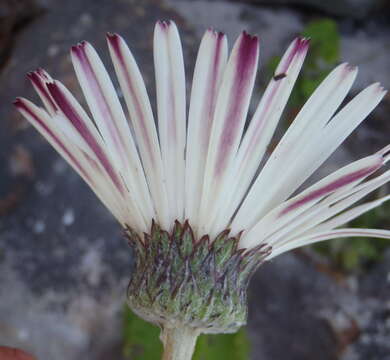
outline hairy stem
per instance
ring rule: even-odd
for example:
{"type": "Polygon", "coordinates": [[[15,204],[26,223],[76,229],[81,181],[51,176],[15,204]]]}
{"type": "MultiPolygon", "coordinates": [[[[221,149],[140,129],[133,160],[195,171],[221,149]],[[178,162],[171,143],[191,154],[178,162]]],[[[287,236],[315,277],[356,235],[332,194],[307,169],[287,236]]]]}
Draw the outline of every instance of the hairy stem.
{"type": "Polygon", "coordinates": [[[191,360],[194,350],[197,338],[200,332],[196,329],[189,327],[182,327],[170,328],[164,327],[161,334],[161,339],[163,343],[164,347],[164,351],[163,355],[162,360],[191,360]]]}

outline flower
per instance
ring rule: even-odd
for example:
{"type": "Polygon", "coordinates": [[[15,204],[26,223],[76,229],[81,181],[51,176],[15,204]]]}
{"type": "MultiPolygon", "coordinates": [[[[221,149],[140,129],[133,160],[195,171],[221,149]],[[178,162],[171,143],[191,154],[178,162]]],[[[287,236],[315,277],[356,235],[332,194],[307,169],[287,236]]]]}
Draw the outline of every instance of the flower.
{"type": "Polygon", "coordinates": [[[339,146],[379,103],[386,93],[379,84],[372,84],[342,106],[357,74],[357,68],[343,63],[328,75],[302,108],[272,153],[267,158],[266,151],[308,51],[309,40],[296,38],[286,50],[246,129],[245,124],[258,65],[259,39],[243,32],[236,41],[229,57],[226,35],[208,29],[201,42],[195,67],[187,122],[185,78],[181,44],[175,24],[171,21],[156,23],[154,38],[154,55],[158,120],[156,125],[141,73],[126,43],[118,34],[107,34],[107,40],[110,53],[129,114],[127,118],[103,64],[92,46],[85,41],[71,49],[72,61],[92,117],[88,115],[65,87],[40,69],[28,75],[45,106],[41,109],[26,99],[18,98],[14,104],[22,114],[76,170],[127,231],[129,239],[137,254],[137,267],[129,287],[129,305],[143,317],[162,325],[176,321],[200,328],[205,332],[231,331],[246,322],[245,291],[250,275],[260,263],[297,247],[331,238],[361,236],[390,238],[390,230],[338,228],[345,223],[388,200],[389,196],[353,207],[354,203],[390,180],[390,171],[380,171],[390,158],[390,145],[342,168],[294,195],[301,186],[339,146]]]}

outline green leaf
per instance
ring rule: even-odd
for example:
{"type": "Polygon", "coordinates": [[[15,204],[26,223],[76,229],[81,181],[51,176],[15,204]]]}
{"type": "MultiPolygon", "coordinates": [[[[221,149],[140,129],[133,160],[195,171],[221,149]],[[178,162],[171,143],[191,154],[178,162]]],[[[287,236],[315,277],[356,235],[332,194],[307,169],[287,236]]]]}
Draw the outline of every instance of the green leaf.
{"type": "Polygon", "coordinates": [[[305,28],[302,34],[303,36],[311,38],[311,49],[309,55],[314,61],[313,66],[320,65],[320,60],[330,65],[334,65],[339,60],[340,38],[338,31],[336,21],[329,19],[323,19],[310,22],[305,28]]]}
{"type": "Polygon", "coordinates": [[[198,340],[193,360],[217,360],[221,359],[226,360],[245,360],[249,359],[250,345],[244,328],[241,328],[237,333],[231,334],[209,335],[201,335],[198,340]]]}
{"type": "Polygon", "coordinates": [[[157,360],[161,358],[162,350],[162,344],[159,338],[160,330],[158,327],[146,322],[137,316],[126,306],[124,312],[124,321],[123,336],[124,340],[123,351],[125,358],[135,360],[157,360]]]}
{"type": "MultiPolygon", "coordinates": [[[[143,320],[137,316],[126,306],[124,313],[124,320],[123,337],[124,342],[123,353],[125,358],[130,360],[157,360],[161,359],[163,349],[161,341],[159,339],[160,332],[159,328],[143,320]]],[[[242,327],[239,332],[232,334],[210,335],[201,335],[198,339],[194,355],[193,360],[249,360],[250,345],[245,331],[242,327]]]]}

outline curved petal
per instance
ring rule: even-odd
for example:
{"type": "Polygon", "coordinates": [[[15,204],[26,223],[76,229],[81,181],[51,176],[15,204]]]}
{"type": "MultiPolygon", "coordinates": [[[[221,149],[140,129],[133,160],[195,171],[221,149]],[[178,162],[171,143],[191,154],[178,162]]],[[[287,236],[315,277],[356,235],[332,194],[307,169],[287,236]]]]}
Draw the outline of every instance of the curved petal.
{"type": "Polygon", "coordinates": [[[377,238],[390,239],[390,230],[372,229],[358,228],[360,229],[348,228],[344,228],[331,231],[312,234],[313,235],[292,240],[285,244],[281,246],[273,248],[271,253],[267,260],[269,260],[283,253],[294,249],[300,247],[319,242],[321,241],[339,238],[358,237],[364,237],[377,238]]]}
{"type": "Polygon", "coordinates": [[[201,233],[209,233],[211,223],[216,218],[218,198],[224,195],[221,191],[232,167],[232,161],[236,155],[241,138],[247,114],[258,65],[259,43],[257,37],[253,37],[244,32],[236,41],[224,73],[217,101],[214,117],[205,169],[203,188],[200,209],[200,217],[201,233]]]}
{"type": "Polygon", "coordinates": [[[164,175],[160,149],[156,128],[151,107],[143,79],[138,67],[132,54],[124,40],[118,34],[107,34],[107,40],[111,56],[120,85],[126,102],[130,117],[135,133],[135,137],[151,194],[157,215],[157,220],[162,227],[167,229],[171,225],[169,221],[169,207],[167,194],[165,188],[164,175]]]}
{"type": "Polygon", "coordinates": [[[186,102],[185,83],[184,64],[181,44],[179,35],[175,23],[171,22],[158,22],[155,27],[154,38],[154,58],[156,82],[158,117],[158,125],[162,157],[166,187],[170,209],[170,222],[172,225],[175,220],[182,221],[184,216],[185,152],[186,130],[186,102]]]}
{"type": "Polygon", "coordinates": [[[186,180],[185,203],[185,218],[189,220],[191,224],[197,224],[199,214],[200,200],[203,185],[205,164],[208,150],[213,118],[215,111],[217,97],[221,82],[222,76],[227,60],[227,41],[225,35],[212,30],[208,30],[203,37],[199,50],[195,67],[192,86],[187,135],[186,160],[186,180]]]}
{"type": "Polygon", "coordinates": [[[270,83],[264,93],[253,117],[245,134],[234,162],[235,169],[232,172],[229,181],[226,182],[224,191],[227,194],[223,200],[225,205],[219,207],[218,218],[214,226],[217,230],[228,226],[228,222],[242,201],[247,191],[264,156],[268,145],[273,135],[282,113],[286,105],[305,58],[309,45],[309,41],[305,39],[297,38],[290,45],[280,62],[270,83]]]}
{"type": "Polygon", "coordinates": [[[107,146],[107,152],[110,154],[113,165],[118,171],[124,180],[129,191],[133,194],[138,207],[142,213],[145,220],[150,226],[155,214],[143,170],[134,141],[114,87],[101,61],[93,47],[88,42],[84,42],[76,46],[72,47],[71,55],[76,74],[96,124],[103,139],[107,146]]]}
{"type": "Polygon", "coordinates": [[[280,229],[283,229],[287,224],[317,203],[322,199],[337,191],[344,189],[360,182],[378,169],[383,165],[384,161],[381,155],[375,154],[368,157],[361,159],[346,166],[329,175],[302,192],[296,196],[276,207],[265,216],[254,226],[249,231],[245,232],[242,238],[242,247],[253,247],[263,242],[267,242],[267,237],[280,229]]]}

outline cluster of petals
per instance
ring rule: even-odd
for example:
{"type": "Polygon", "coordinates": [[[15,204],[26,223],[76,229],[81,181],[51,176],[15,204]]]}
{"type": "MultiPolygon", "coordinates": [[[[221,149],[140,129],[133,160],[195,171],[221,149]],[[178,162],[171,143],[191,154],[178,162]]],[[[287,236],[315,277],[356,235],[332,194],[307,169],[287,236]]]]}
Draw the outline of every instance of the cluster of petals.
{"type": "Polygon", "coordinates": [[[309,98],[269,156],[267,150],[304,61],[309,45],[308,39],[296,38],[284,54],[251,119],[247,119],[258,66],[259,39],[244,32],[235,41],[229,56],[226,35],[209,29],[203,36],[195,65],[187,118],[185,73],[181,43],[175,23],[171,22],[157,22],[154,34],[154,55],[157,107],[156,122],[140,71],[125,41],[117,34],[107,34],[108,47],[127,109],[126,115],[111,79],[97,53],[89,43],[83,42],[71,49],[72,62],[89,110],[89,115],[60,81],[52,79],[45,71],[40,69],[28,75],[44,105],[44,109],[20,97],[14,103],[22,114],[74,168],[121,224],[141,233],[148,232],[153,220],[169,231],[175,222],[188,220],[197,236],[207,234],[213,237],[228,227],[233,235],[241,233],[240,247],[251,248],[263,243],[273,246],[271,257],[299,246],[332,238],[358,236],[390,238],[389,230],[340,228],[345,223],[388,200],[389,196],[358,205],[354,204],[390,180],[390,171],[381,170],[390,157],[390,146],[345,166],[300,192],[301,185],[307,180],[379,103],[386,93],[378,83],[372,84],[342,105],[357,75],[357,68],[343,63],[331,72],[309,98]]]}

